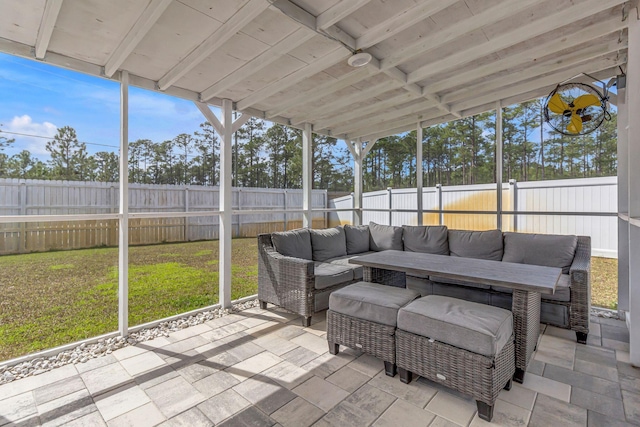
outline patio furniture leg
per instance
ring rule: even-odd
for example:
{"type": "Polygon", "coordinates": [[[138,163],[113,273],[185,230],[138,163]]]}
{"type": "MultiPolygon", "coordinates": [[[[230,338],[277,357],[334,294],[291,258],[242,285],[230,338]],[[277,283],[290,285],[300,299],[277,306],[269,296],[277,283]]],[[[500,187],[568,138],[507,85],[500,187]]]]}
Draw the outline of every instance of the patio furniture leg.
{"type": "Polygon", "coordinates": [[[513,378],[517,383],[522,383],[524,379],[524,374],[536,346],[539,335],[540,327],[540,311],[541,297],[539,292],[530,292],[514,289],[512,303],[512,310],[514,322],[515,348],[516,369],[513,378]]]}
{"type": "Polygon", "coordinates": [[[513,381],[514,380],[510,379],[509,380],[505,386],[504,385],[504,390],[508,390],[507,391],[511,390],[513,381]]]}
{"type": "Polygon", "coordinates": [[[493,406],[486,403],[478,400],[477,403],[478,414],[479,418],[480,418],[486,421],[490,422],[493,416],[493,406]]]}
{"type": "Polygon", "coordinates": [[[588,333],[580,332],[576,332],[576,334],[577,342],[581,344],[585,344],[587,343],[588,333]]]}
{"type": "Polygon", "coordinates": [[[396,364],[391,362],[385,361],[384,362],[385,370],[385,374],[390,377],[394,377],[396,374],[396,364]]]}
{"type": "Polygon", "coordinates": [[[259,302],[261,310],[262,309],[266,309],[267,307],[267,302],[265,301],[260,300],[259,302]]]}
{"type": "Polygon", "coordinates": [[[411,383],[412,379],[412,372],[402,368],[398,368],[398,372],[401,382],[407,384],[411,383]]]}
{"type": "Polygon", "coordinates": [[[310,327],[311,325],[311,316],[307,316],[309,317],[303,317],[302,320],[302,326],[305,327],[310,327]]]}
{"type": "Polygon", "coordinates": [[[330,355],[331,354],[336,356],[339,352],[339,347],[340,345],[336,343],[328,342],[330,355]]]}

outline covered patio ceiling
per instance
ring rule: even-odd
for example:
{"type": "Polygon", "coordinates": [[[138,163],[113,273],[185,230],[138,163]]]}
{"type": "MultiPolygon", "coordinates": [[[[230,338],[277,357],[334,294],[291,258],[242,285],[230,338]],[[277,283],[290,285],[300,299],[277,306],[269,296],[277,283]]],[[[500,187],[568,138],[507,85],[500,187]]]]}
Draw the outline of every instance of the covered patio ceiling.
{"type": "Polygon", "coordinates": [[[497,102],[506,105],[546,95],[558,83],[584,73],[605,80],[627,70],[627,16],[630,6],[623,0],[118,0],[6,0],[0,6],[0,51],[118,80],[121,70],[129,71],[129,84],[221,107],[223,98],[232,100],[235,109],[257,117],[301,128],[310,123],[314,132],[348,140],[366,141],[416,128],[419,122],[423,127],[495,109],[497,102]],[[347,65],[347,58],[360,49],[373,57],[369,64],[357,69],[347,65]]]}

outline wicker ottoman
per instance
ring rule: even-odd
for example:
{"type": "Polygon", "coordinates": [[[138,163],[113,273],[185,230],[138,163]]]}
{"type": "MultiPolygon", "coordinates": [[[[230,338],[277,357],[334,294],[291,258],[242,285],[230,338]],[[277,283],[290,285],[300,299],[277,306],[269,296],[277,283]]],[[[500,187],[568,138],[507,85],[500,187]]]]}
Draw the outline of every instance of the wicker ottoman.
{"type": "Polygon", "coordinates": [[[430,295],[414,301],[399,310],[396,337],[396,361],[401,381],[405,383],[410,383],[414,373],[463,393],[471,395],[476,399],[479,418],[490,422],[493,415],[493,406],[501,389],[510,389],[512,377],[515,371],[515,363],[512,313],[504,309],[443,296],[430,295]]]}
{"type": "Polygon", "coordinates": [[[396,353],[395,334],[398,310],[421,295],[416,291],[366,282],[357,282],[331,293],[329,300],[329,309],[327,313],[327,337],[330,354],[338,354],[340,345],[359,350],[383,360],[385,365],[385,373],[389,376],[395,376],[396,370],[396,353]]]}

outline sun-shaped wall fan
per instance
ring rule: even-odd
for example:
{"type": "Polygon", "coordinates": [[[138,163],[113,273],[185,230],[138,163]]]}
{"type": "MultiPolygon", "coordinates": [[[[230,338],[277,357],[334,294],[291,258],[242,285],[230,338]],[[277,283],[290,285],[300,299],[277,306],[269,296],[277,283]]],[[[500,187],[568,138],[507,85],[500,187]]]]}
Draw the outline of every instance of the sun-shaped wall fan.
{"type": "Polygon", "coordinates": [[[545,119],[554,130],[562,134],[572,136],[584,135],[593,132],[606,120],[610,120],[610,115],[607,109],[607,86],[603,85],[604,94],[594,87],[583,83],[564,83],[556,86],[546,99],[544,111],[545,119]]]}

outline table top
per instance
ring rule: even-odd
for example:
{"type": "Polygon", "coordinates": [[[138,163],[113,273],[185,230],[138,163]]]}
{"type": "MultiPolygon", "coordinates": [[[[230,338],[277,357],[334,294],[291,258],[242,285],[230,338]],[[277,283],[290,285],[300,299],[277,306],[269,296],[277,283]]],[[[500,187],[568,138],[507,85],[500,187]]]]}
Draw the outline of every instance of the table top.
{"type": "Polygon", "coordinates": [[[350,263],[371,267],[402,272],[419,275],[435,275],[449,279],[468,281],[493,286],[500,286],[519,290],[549,294],[553,294],[558,280],[563,270],[559,268],[488,260],[392,250],[388,250],[356,257],[350,260],[350,263]]]}

